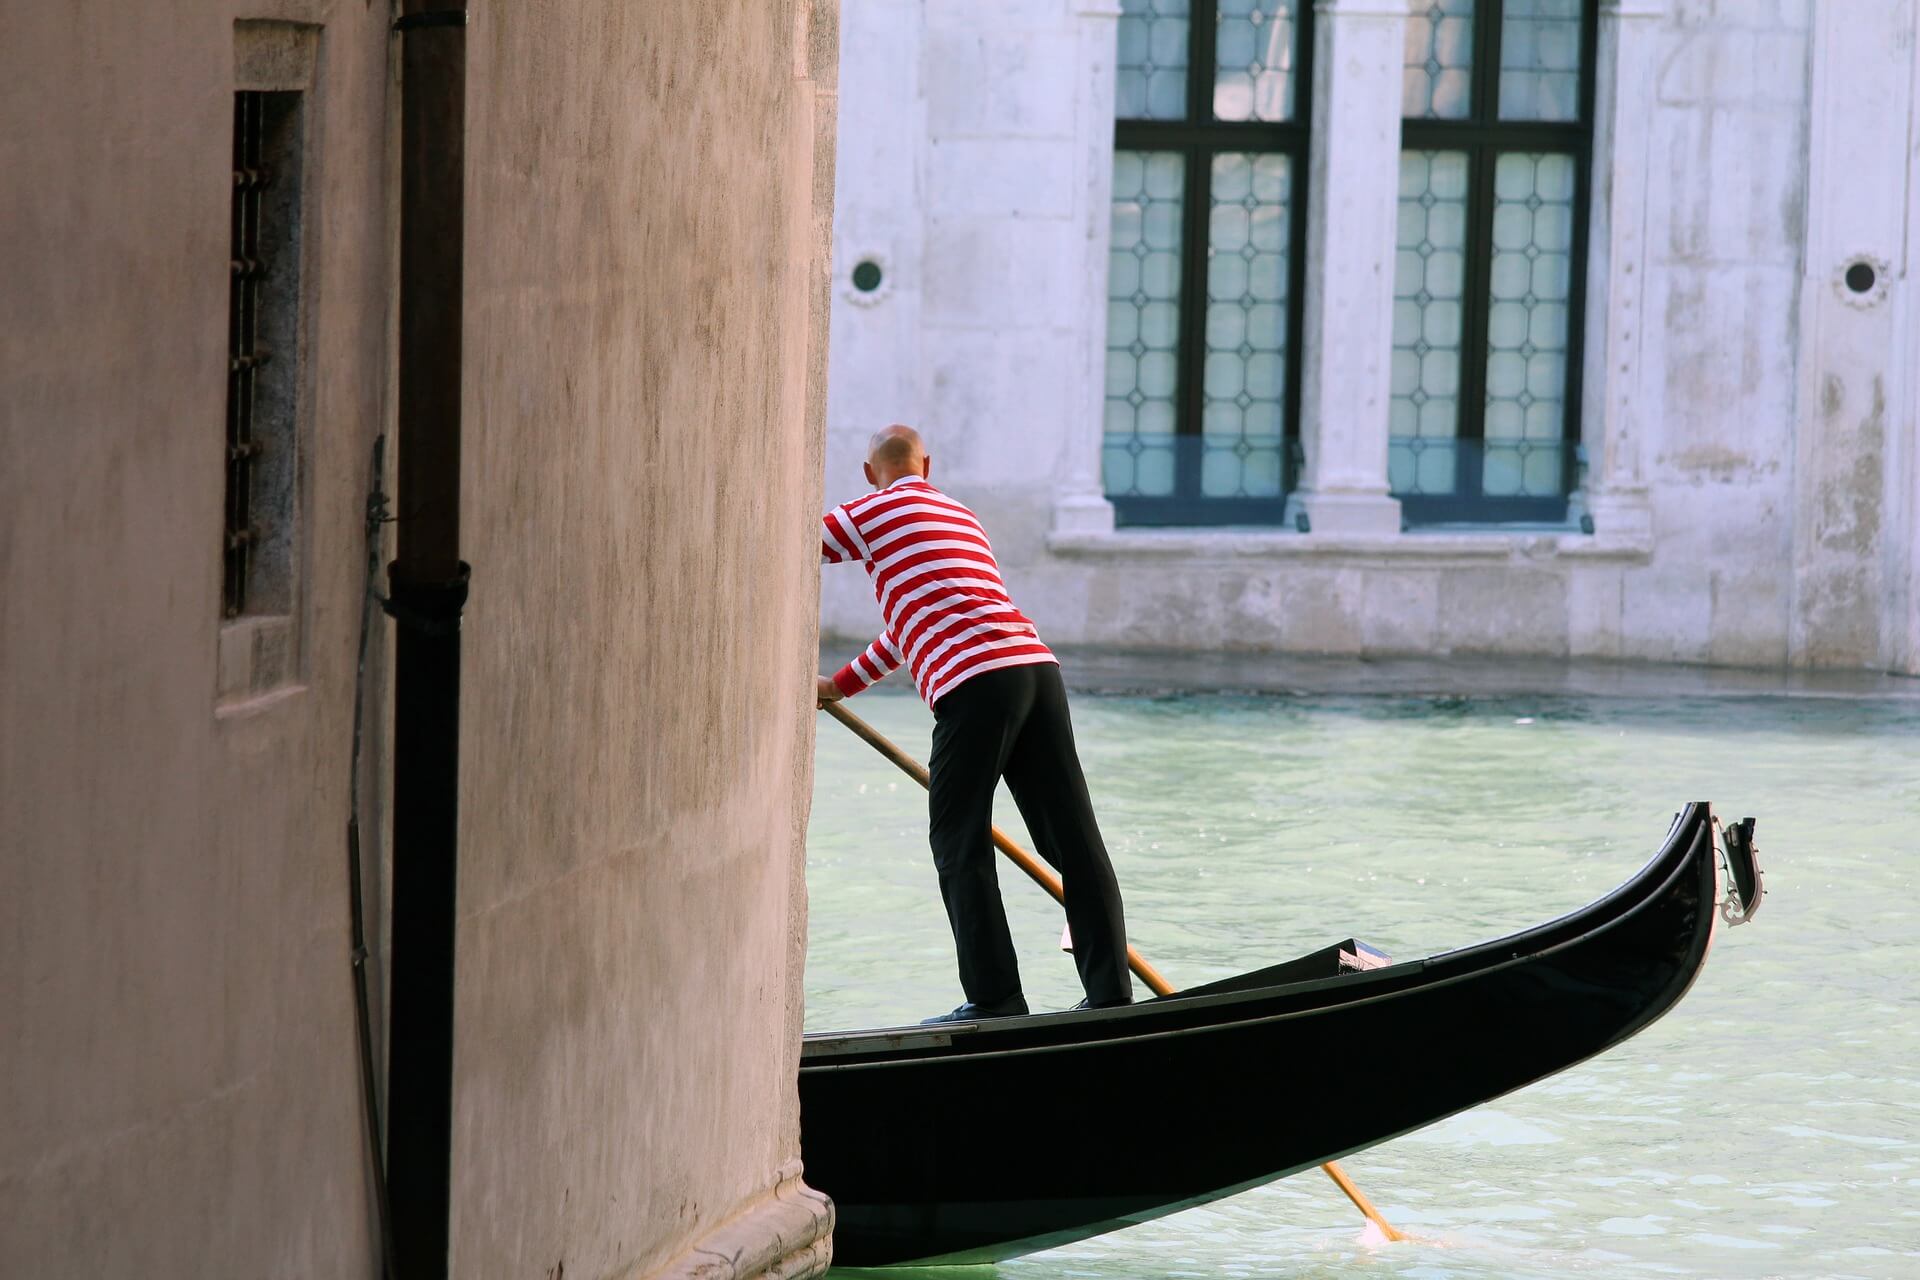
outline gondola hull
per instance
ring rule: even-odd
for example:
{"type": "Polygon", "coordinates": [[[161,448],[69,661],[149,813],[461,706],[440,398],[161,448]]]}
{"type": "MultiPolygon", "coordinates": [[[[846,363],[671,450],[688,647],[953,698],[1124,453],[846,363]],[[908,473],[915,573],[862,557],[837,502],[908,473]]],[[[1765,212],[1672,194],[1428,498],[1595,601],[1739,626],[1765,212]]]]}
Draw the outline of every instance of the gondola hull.
{"type": "Polygon", "coordinates": [[[835,1258],[840,1265],[994,1261],[1069,1242],[1217,1199],[1383,1142],[1557,1072],[1621,1042],[1673,1006],[1698,974],[1712,935],[1719,872],[1708,805],[1692,804],[1677,818],[1663,850],[1630,881],[1595,904],[1524,934],[1423,960],[1300,982],[1287,966],[1117,1010],[807,1037],[799,1079],[806,1178],[836,1203],[835,1258]]]}

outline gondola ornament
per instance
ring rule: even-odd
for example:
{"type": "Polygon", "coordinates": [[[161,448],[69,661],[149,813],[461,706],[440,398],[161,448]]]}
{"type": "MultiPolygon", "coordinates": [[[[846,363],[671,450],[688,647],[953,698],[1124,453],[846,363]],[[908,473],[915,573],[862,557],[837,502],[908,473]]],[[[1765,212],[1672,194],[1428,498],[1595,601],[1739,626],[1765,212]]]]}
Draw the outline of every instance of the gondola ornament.
{"type": "Polygon", "coordinates": [[[1754,836],[1757,820],[1751,816],[1729,825],[1723,825],[1716,815],[1713,824],[1719,837],[1718,848],[1727,878],[1728,891],[1718,904],[1721,918],[1730,927],[1748,922],[1757,911],[1765,892],[1754,836]]]}

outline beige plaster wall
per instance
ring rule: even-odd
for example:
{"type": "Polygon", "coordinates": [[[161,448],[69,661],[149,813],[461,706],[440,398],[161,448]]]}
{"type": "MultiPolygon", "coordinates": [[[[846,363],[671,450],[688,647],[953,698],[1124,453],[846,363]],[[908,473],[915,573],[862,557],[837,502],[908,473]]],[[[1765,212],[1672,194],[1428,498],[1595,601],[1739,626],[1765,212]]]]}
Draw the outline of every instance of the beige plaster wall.
{"type": "MultiPolygon", "coordinates": [[[[343,837],[368,448],[390,410],[393,203],[389,6],[345,0],[184,1],[167,6],[0,3],[0,742],[0,1274],[169,1277],[376,1275],[351,1015],[343,837]],[[234,19],[284,18],[317,27],[309,119],[301,581],[292,682],[261,698],[221,700],[220,580],[234,19]]],[[[806,807],[810,781],[817,537],[837,35],[833,3],[563,4],[476,4],[470,35],[466,556],[476,567],[466,640],[453,1275],[647,1276],[713,1240],[799,1275],[825,1264],[824,1244],[782,1260],[772,1226],[799,1240],[818,1206],[795,1193],[806,807]]],[[[369,746],[369,886],[378,910],[381,863],[385,643],[377,647],[369,746]]]]}
{"type": "Polygon", "coordinates": [[[370,1275],[374,1269],[351,1011],[343,838],[367,452],[385,411],[388,254],[382,172],[388,94],[384,8],[349,0],[261,0],[135,5],[102,0],[0,2],[0,805],[0,1275],[169,1277],[370,1275]],[[215,706],[220,639],[231,134],[237,16],[321,23],[308,107],[304,540],[292,681],[270,696],[215,706]]]}
{"type": "Polygon", "coordinates": [[[798,1155],[796,1077],[804,948],[803,841],[810,782],[827,220],[831,197],[833,6],[742,0],[665,4],[540,0],[479,10],[470,33],[465,543],[475,574],[465,634],[453,1270],[460,1277],[647,1275],[766,1193],[798,1155]]]}

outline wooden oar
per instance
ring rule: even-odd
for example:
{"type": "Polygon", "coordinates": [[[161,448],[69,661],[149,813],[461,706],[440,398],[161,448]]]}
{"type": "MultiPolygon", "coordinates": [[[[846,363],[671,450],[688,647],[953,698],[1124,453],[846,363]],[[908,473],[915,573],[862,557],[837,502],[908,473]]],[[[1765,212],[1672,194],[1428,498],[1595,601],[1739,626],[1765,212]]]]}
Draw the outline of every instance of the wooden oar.
{"type": "MultiPolygon", "coordinates": [[[[837,700],[822,704],[825,710],[925,788],[931,786],[928,770],[837,700]]],[[[1060,904],[1064,905],[1064,889],[1060,879],[995,825],[989,828],[994,845],[1060,904]]],[[[1360,1211],[1392,1242],[1408,1238],[1392,1226],[1336,1162],[1328,1161],[1320,1167],[1360,1211]]],[[[1158,996],[1173,995],[1175,988],[1129,944],[1126,952],[1130,969],[1158,996]]]]}

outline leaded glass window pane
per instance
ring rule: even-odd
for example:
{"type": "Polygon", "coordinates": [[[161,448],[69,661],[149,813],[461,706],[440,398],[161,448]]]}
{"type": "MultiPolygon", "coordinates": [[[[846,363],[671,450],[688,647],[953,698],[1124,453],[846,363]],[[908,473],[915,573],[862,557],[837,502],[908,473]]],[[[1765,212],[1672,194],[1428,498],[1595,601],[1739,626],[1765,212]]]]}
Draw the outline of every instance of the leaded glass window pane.
{"type": "Polygon", "coordinates": [[[1204,497],[1278,497],[1282,493],[1286,379],[1287,311],[1289,280],[1291,158],[1283,154],[1221,153],[1212,159],[1200,485],[1204,497]]]}
{"type": "Polygon", "coordinates": [[[1583,25],[1582,0],[1506,0],[1502,18],[1499,90],[1501,119],[1570,122],[1578,119],[1583,25]]]}
{"type": "Polygon", "coordinates": [[[1486,409],[1482,487],[1487,495],[1558,496],[1562,489],[1575,181],[1574,158],[1562,154],[1510,153],[1499,156],[1495,168],[1489,310],[1487,326],[1486,409]]]}
{"type": "Polygon", "coordinates": [[[1189,10],[1188,0],[1123,0],[1119,21],[1116,99],[1117,119],[1178,119],[1186,116],[1189,10]]]}
{"type": "Polygon", "coordinates": [[[1123,151],[1115,152],[1109,280],[1108,336],[1103,464],[1106,492],[1112,495],[1165,496],[1174,493],[1178,330],[1184,158],[1179,153],[1123,151]]]}
{"type": "Polygon", "coordinates": [[[1409,118],[1463,119],[1470,115],[1474,0],[1429,0],[1414,5],[1407,22],[1402,115],[1409,118]]]}
{"type": "Polygon", "coordinates": [[[1214,112],[1217,119],[1232,121],[1278,121],[1292,119],[1295,113],[1299,24],[1296,18],[1297,0],[1219,0],[1216,17],[1214,112]]]}
{"type": "Polygon", "coordinates": [[[1455,453],[1458,428],[1469,165],[1463,152],[1402,152],[1397,227],[1390,413],[1389,482],[1396,494],[1446,494],[1455,491],[1455,453]]]}

